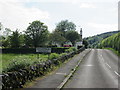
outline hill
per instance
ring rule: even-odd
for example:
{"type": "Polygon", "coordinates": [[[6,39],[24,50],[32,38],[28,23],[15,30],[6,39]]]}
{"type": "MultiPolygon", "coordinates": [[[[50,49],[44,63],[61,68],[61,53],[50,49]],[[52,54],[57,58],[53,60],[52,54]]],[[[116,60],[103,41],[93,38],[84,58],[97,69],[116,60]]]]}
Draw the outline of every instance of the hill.
{"type": "Polygon", "coordinates": [[[107,38],[102,40],[99,44],[98,47],[103,48],[110,48],[114,49],[120,53],[120,32],[118,33],[113,35],[107,38]]]}
{"type": "Polygon", "coordinates": [[[98,43],[99,43],[104,39],[109,37],[119,32],[120,32],[120,31],[111,31],[113,32],[108,32],[100,34],[93,36],[85,38],[83,39],[85,40],[89,43],[88,47],[95,48],[97,47],[98,43]]]}

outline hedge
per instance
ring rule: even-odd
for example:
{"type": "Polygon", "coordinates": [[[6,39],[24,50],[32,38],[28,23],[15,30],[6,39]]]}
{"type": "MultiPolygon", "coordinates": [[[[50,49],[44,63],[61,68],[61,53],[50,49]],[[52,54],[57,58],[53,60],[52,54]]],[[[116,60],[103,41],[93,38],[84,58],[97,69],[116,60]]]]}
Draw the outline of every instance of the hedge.
{"type": "MultiPolygon", "coordinates": [[[[2,50],[2,53],[18,53],[23,54],[30,53],[34,53],[35,55],[36,51],[36,48],[5,48],[1,49],[0,50],[2,50]]],[[[64,53],[66,49],[69,49],[67,48],[62,48],[52,47],[51,50],[52,48],[51,53],[64,53]]]]}

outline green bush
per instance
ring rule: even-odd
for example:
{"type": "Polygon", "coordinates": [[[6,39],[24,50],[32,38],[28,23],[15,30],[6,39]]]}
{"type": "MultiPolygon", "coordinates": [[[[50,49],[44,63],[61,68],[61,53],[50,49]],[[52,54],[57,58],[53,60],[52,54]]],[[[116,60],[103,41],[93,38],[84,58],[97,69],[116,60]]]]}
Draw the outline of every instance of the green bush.
{"type": "Polygon", "coordinates": [[[49,59],[52,59],[50,60],[55,59],[56,59],[60,56],[56,53],[51,53],[49,57],[49,59]]]}
{"type": "Polygon", "coordinates": [[[15,59],[9,64],[7,68],[4,68],[6,69],[2,72],[4,72],[17,71],[17,70],[22,69],[29,66],[30,65],[30,61],[27,59],[23,59],[19,60],[19,58],[17,59],[18,58],[15,59]]]}
{"type": "Polygon", "coordinates": [[[70,53],[71,52],[76,51],[76,48],[74,47],[70,47],[69,49],[65,50],[66,53],[70,53]]]}
{"type": "Polygon", "coordinates": [[[72,47],[70,48],[74,51],[78,50],[74,47],[72,47]]]}
{"type": "Polygon", "coordinates": [[[67,54],[67,53],[61,53],[60,56],[68,55],[67,54]]]}

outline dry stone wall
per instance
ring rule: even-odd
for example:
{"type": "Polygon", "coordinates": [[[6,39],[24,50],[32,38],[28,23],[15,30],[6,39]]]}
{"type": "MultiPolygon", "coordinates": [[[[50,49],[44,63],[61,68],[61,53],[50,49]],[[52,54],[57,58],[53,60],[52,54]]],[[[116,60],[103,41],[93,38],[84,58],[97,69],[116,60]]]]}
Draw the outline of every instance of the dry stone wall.
{"type": "Polygon", "coordinates": [[[48,60],[44,62],[36,64],[27,68],[18,70],[19,71],[4,73],[2,76],[2,90],[8,90],[12,89],[12,90],[16,88],[22,88],[26,81],[30,81],[34,79],[35,77],[39,77],[44,75],[46,71],[47,71],[53,68],[53,66],[59,65],[61,61],[62,62],[63,62],[68,59],[72,57],[76,54],[80,53],[81,52],[86,48],[83,47],[78,50],[74,52],[69,53],[66,55],[59,57],[58,59],[48,60]]]}

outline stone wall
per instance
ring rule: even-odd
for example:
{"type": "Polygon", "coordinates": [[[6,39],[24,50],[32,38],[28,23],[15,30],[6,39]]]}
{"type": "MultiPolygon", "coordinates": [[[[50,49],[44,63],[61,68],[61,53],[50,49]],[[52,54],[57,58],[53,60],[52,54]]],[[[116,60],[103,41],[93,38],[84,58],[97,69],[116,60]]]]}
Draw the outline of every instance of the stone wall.
{"type": "Polygon", "coordinates": [[[61,61],[62,62],[63,62],[68,59],[72,57],[76,54],[80,53],[81,52],[86,48],[83,47],[81,48],[75,52],[67,53],[69,54],[59,57],[58,59],[48,60],[47,61],[36,64],[27,68],[18,70],[19,71],[4,73],[2,76],[2,90],[5,90],[17,88],[22,88],[26,81],[30,81],[34,79],[35,77],[39,77],[44,75],[44,73],[53,68],[53,66],[59,65],[61,61]]]}

